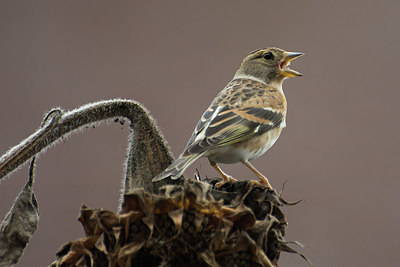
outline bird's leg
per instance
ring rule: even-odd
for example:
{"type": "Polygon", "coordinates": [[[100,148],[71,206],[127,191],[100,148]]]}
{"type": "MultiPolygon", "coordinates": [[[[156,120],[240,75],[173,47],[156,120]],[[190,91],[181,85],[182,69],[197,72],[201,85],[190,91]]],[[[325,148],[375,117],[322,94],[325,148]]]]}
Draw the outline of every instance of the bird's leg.
{"type": "Polygon", "coordinates": [[[246,166],[253,172],[254,172],[259,179],[260,179],[260,183],[265,184],[268,188],[272,190],[273,189],[267,178],[262,174],[253,166],[246,160],[241,160],[242,163],[246,166]]]}
{"type": "Polygon", "coordinates": [[[222,170],[215,162],[209,159],[209,162],[212,167],[218,172],[223,180],[222,182],[217,183],[217,185],[215,186],[219,187],[226,183],[227,182],[231,182],[238,181],[232,177],[228,175],[224,172],[222,170]]]}

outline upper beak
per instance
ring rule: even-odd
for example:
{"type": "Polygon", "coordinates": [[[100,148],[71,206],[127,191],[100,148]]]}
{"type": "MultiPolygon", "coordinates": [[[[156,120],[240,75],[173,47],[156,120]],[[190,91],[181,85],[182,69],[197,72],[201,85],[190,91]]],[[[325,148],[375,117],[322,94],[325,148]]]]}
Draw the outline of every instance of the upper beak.
{"type": "Polygon", "coordinates": [[[290,65],[290,61],[294,60],[295,59],[304,55],[304,53],[298,52],[286,52],[283,60],[280,64],[280,74],[286,77],[290,77],[303,76],[301,73],[296,71],[289,68],[287,67],[290,65]]]}

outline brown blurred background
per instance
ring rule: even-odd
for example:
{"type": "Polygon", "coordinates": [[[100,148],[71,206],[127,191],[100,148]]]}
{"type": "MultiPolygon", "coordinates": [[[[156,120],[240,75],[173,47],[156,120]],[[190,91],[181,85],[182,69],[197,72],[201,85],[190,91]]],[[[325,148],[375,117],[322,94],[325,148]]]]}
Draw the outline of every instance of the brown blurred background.
{"type": "MultiPolygon", "coordinates": [[[[300,240],[307,247],[300,250],[317,266],[398,266],[400,259],[399,169],[400,128],[399,85],[400,33],[400,1],[339,0],[333,1],[171,1],[10,1],[2,0],[0,8],[0,155],[38,128],[44,112],[54,107],[69,109],[94,101],[121,97],[140,101],[149,109],[163,131],[175,156],[180,153],[202,113],[214,97],[232,77],[242,58],[254,49],[267,46],[277,46],[290,51],[301,51],[307,54],[291,65],[306,75],[301,78],[293,78],[285,82],[284,87],[288,102],[288,126],[275,146],[255,163],[277,189],[287,180],[284,196],[289,200],[306,200],[297,206],[283,208],[289,222],[287,240],[300,240]]],[[[40,220],[39,227],[18,266],[44,266],[52,262],[59,247],[66,242],[85,235],[77,219],[80,205],[84,203],[91,207],[117,210],[124,158],[129,127],[111,123],[75,135],[42,154],[38,162],[35,190],[40,206],[40,220]]],[[[0,184],[0,217],[4,216],[26,180],[28,169],[26,165],[0,184]]],[[[239,164],[222,167],[234,176],[255,179],[245,167],[239,164]]],[[[205,159],[196,162],[186,174],[191,177],[196,166],[203,175],[216,176],[205,159]]],[[[300,257],[283,253],[280,266],[308,266],[300,257]]]]}

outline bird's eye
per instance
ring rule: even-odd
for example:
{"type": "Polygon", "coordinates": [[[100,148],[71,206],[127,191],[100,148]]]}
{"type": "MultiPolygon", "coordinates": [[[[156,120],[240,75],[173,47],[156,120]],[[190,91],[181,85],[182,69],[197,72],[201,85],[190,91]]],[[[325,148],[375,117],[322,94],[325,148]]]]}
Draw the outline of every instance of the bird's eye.
{"type": "Polygon", "coordinates": [[[263,55],[263,57],[264,59],[271,60],[274,58],[273,54],[270,52],[266,53],[263,55]]]}

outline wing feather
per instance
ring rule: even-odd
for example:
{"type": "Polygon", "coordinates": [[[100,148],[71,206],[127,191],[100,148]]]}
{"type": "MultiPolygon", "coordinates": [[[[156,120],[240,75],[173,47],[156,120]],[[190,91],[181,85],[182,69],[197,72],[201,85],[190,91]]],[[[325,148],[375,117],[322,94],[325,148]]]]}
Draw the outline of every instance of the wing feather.
{"type": "Polygon", "coordinates": [[[189,142],[185,150],[185,154],[189,154],[200,153],[209,147],[218,147],[232,144],[244,141],[254,136],[262,134],[280,125],[284,116],[280,113],[260,108],[246,108],[244,109],[230,109],[230,112],[222,115],[217,114],[209,123],[207,128],[203,129],[204,133],[202,137],[195,139],[191,142],[189,142]]]}
{"type": "Polygon", "coordinates": [[[285,97],[276,90],[267,90],[271,88],[260,89],[260,84],[250,83],[253,87],[248,88],[249,82],[245,80],[239,82],[241,83],[240,90],[238,88],[238,82],[233,81],[225,90],[220,93],[210,106],[203,114],[196,127],[186,147],[183,155],[187,155],[201,153],[211,147],[217,147],[229,145],[244,141],[254,136],[262,134],[272,129],[281,125],[284,120],[286,109],[285,97]],[[249,99],[248,94],[249,89],[262,93],[253,94],[249,99]]]}

